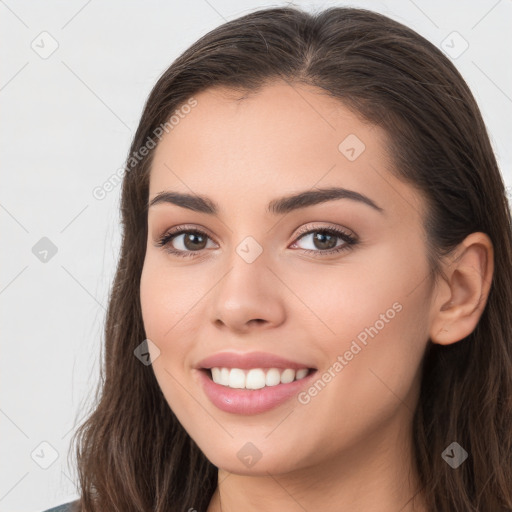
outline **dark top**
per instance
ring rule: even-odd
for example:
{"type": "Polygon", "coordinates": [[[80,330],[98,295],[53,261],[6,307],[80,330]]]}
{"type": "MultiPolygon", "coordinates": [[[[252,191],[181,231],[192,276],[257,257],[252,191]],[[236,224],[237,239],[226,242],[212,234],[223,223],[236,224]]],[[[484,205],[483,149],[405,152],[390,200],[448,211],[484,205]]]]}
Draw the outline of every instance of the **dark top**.
{"type": "Polygon", "coordinates": [[[79,502],[79,500],[74,500],[76,501],[69,502],[44,511],[42,512],[72,512],[72,505],[79,502]]]}

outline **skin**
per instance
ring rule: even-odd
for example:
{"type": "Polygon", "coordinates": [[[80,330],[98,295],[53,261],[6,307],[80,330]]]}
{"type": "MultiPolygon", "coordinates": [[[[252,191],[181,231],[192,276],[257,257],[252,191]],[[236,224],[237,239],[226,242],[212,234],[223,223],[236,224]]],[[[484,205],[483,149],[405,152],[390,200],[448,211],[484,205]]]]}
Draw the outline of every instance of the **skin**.
{"type": "MultiPolygon", "coordinates": [[[[162,139],[156,149],[151,171],[149,199],[167,190],[208,196],[220,206],[218,217],[163,203],[149,207],[147,250],[139,289],[146,335],[161,351],[152,366],[164,396],[181,423],[209,460],[219,468],[219,484],[207,512],[243,510],[248,511],[426,511],[412,455],[412,417],[418,398],[421,362],[428,340],[443,344],[455,343],[473,331],[485,306],[493,270],[492,243],[484,233],[472,233],[442,266],[447,278],[434,281],[429,273],[424,229],[425,203],[420,193],[391,174],[392,160],[386,151],[386,134],[315,88],[276,81],[239,101],[242,93],[223,88],[210,89],[195,96],[198,104],[162,139]],[[203,392],[194,366],[205,357],[224,350],[269,352],[292,360],[307,361],[323,375],[366,327],[371,326],[397,302],[403,307],[325,387],[305,405],[295,398],[263,414],[241,416],[216,409],[203,392]],[[384,210],[380,212],[352,199],[338,199],[277,216],[265,211],[268,203],[278,197],[333,185],[365,194],[384,210]],[[168,229],[182,225],[206,231],[210,238],[189,259],[173,255],[155,244],[168,229]],[[318,230],[335,227],[356,235],[359,243],[337,254],[321,256],[324,246],[315,243],[311,234],[299,239],[298,229],[307,225],[318,230]],[[249,235],[264,249],[260,256],[249,265],[235,249],[249,235]],[[352,162],[337,147],[351,133],[365,143],[365,150],[352,162]],[[246,467],[236,455],[247,442],[255,444],[262,456],[252,467],[246,467]],[[317,251],[318,256],[306,253],[304,249],[317,251]]],[[[190,252],[182,234],[171,242],[174,248],[190,252]]]]}

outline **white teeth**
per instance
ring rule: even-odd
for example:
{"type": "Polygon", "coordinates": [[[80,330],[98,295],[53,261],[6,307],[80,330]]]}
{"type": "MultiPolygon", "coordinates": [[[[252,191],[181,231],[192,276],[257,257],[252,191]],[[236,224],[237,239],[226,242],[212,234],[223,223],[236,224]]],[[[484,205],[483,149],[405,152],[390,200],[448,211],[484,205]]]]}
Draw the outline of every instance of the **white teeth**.
{"type": "Polygon", "coordinates": [[[266,379],[265,382],[266,386],[274,386],[281,383],[281,375],[279,370],[275,368],[271,368],[273,369],[269,369],[266,375],[266,379]]]}
{"type": "Polygon", "coordinates": [[[212,376],[213,381],[217,383],[222,381],[221,374],[221,369],[217,367],[213,367],[215,368],[211,368],[212,376]]]}
{"type": "Polygon", "coordinates": [[[289,383],[303,378],[308,374],[309,370],[305,368],[300,370],[269,368],[271,369],[255,368],[246,370],[235,368],[225,368],[213,367],[211,371],[213,381],[218,384],[232,388],[239,389],[250,389],[254,390],[263,388],[263,387],[289,383]]]}
{"type": "Polygon", "coordinates": [[[221,368],[220,373],[220,382],[223,382],[225,386],[226,385],[229,385],[229,376],[230,372],[228,368],[221,368]]]}
{"type": "Polygon", "coordinates": [[[229,377],[229,381],[228,386],[232,388],[245,388],[245,383],[246,379],[244,371],[240,369],[234,368],[230,371],[229,377]]]}
{"type": "Polygon", "coordinates": [[[294,381],[296,373],[296,371],[292,369],[287,369],[282,372],[281,377],[281,383],[286,384],[294,381]]]}
{"type": "Polygon", "coordinates": [[[299,380],[305,377],[308,373],[308,369],[301,369],[296,372],[296,380],[299,380]]]}
{"type": "Polygon", "coordinates": [[[265,372],[261,369],[252,369],[247,373],[245,385],[246,389],[259,389],[265,387],[265,372]]]}

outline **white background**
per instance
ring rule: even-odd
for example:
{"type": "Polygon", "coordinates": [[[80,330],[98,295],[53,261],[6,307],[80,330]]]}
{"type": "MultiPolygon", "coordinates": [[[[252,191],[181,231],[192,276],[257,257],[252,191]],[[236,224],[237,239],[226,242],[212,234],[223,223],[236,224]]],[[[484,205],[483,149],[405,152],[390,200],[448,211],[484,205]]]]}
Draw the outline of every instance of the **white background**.
{"type": "MultiPolygon", "coordinates": [[[[219,24],[260,8],[286,4],[231,0],[191,0],[187,2],[73,0],[37,2],[0,0],[0,76],[2,185],[0,189],[1,254],[0,269],[1,350],[0,455],[0,511],[38,511],[77,498],[74,468],[67,465],[70,437],[92,397],[98,379],[105,310],[120,243],[118,212],[120,186],[116,187],[104,200],[95,199],[91,193],[123,165],[147,95],[159,76],[181,52],[201,36],[219,24]],[[43,264],[31,250],[42,237],[48,237],[57,248],[57,253],[43,264]],[[36,460],[51,462],[51,450],[43,440],[59,453],[55,462],[44,470],[30,456],[36,449],[36,460]],[[30,47],[51,49],[52,37],[59,45],[52,55],[44,59],[30,47]]],[[[511,123],[512,105],[512,0],[451,1],[404,0],[396,1],[354,1],[350,5],[373,9],[410,26],[438,46],[455,30],[470,44],[467,50],[453,60],[471,88],[481,108],[507,185],[512,185],[511,123]]],[[[315,9],[345,2],[298,2],[294,5],[315,9]]],[[[452,37],[456,51],[464,41],[452,37]]]]}

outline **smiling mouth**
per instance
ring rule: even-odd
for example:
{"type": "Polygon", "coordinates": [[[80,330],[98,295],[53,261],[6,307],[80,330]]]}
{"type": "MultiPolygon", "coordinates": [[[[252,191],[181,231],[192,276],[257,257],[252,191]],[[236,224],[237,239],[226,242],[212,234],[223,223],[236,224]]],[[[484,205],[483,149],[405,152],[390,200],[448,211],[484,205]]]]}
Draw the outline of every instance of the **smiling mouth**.
{"type": "Polygon", "coordinates": [[[215,383],[228,388],[253,390],[276,386],[289,383],[300,380],[312,374],[317,369],[311,368],[293,369],[289,368],[285,369],[281,368],[256,368],[248,369],[217,367],[203,368],[202,370],[215,383]]]}

